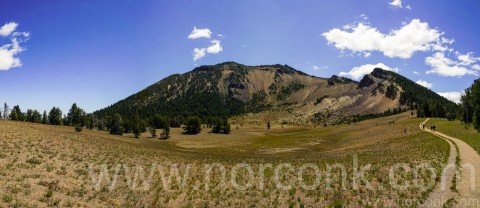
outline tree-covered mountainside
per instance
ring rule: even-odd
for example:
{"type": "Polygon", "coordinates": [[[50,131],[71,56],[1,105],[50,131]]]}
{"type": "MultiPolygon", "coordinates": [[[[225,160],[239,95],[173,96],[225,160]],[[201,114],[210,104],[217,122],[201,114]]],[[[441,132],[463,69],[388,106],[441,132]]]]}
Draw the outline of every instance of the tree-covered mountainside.
{"type": "MultiPolygon", "coordinates": [[[[177,74],[168,77],[127,98],[116,103],[104,109],[94,112],[99,117],[104,117],[118,113],[124,117],[129,117],[137,108],[143,117],[148,118],[152,117],[157,114],[165,115],[171,117],[197,115],[204,117],[216,116],[219,117],[228,117],[234,115],[238,115],[247,112],[256,112],[264,110],[268,108],[268,100],[265,100],[265,91],[260,90],[252,94],[253,99],[249,99],[249,102],[242,101],[239,97],[239,92],[245,89],[246,74],[252,69],[243,65],[232,62],[225,63],[211,66],[201,66],[196,68],[192,71],[181,75],[177,74]],[[227,76],[222,72],[224,66],[228,66],[230,72],[227,76]],[[225,87],[221,90],[219,86],[225,87]]],[[[277,77],[283,74],[296,74],[309,76],[288,66],[278,65],[270,66],[259,66],[265,70],[274,70],[277,77]]],[[[282,97],[300,86],[293,84],[293,88],[286,87],[279,90],[278,97],[282,97]]]]}
{"type": "Polygon", "coordinates": [[[370,74],[373,76],[382,79],[386,79],[391,81],[392,85],[385,87],[387,97],[391,97],[393,94],[397,94],[397,90],[391,86],[398,85],[401,89],[399,96],[399,104],[404,105],[417,110],[417,116],[422,117],[430,117],[455,118],[459,108],[459,106],[427,88],[423,87],[403,76],[391,71],[388,71],[377,68],[370,74]]]}
{"type": "Polygon", "coordinates": [[[247,66],[233,62],[227,62],[216,65],[200,66],[187,73],[172,75],[127,98],[93,113],[97,118],[108,118],[118,113],[125,121],[137,112],[141,118],[150,121],[160,115],[180,122],[190,116],[198,116],[203,120],[213,117],[249,116],[266,121],[294,122],[299,124],[312,122],[312,119],[319,115],[330,115],[322,120],[314,119],[318,122],[326,123],[344,119],[349,116],[354,116],[370,114],[381,114],[390,109],[406,108],[410,107],[418,109],[420,105],[441,106],[444,112],[452,106],[456,105],[435,93],[396,73],[380,69],[376,69],[359,83],[343,77],[333,76],[328,79],[311,76],[286,65],[275,65],[247,66]]]}

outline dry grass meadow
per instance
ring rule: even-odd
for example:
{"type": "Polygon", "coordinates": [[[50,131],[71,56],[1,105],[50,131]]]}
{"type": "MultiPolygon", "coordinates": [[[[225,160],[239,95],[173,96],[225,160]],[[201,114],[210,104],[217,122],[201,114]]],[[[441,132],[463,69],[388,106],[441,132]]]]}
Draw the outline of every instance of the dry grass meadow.
{"type": "MultiPolygon", "coordinates": [[[[393,188],[389,178],[389,171],[392,164],[403,163],[413,166],[423,163],[429,163],[439,175],[449,155],[449,144],[443,140],[420,130],[418,126],[422,119],[411,118],[410,113],[371,120],[349,125],[311,128],[305,127],[275,126],[269,131],[265,125],[232,125],[232,135],[217,135],[208,133],[209,129],[203,129],[201,135],[181,135],[181,129],[172,129],[172,138],[168,140],[153,139],[146,133],[138,140],[127,135],[116,136],[103,132],[86,130],[77,134],[73,128],[8,121],[0,121],[0,207],[279,207],[350,207],[415,206],[428,196],[431,189],[424,190],[411,186],[406,189],[393,188]],[[316,164],[321,172],[317,185],[307,189],[300,186],[297,171],[303,164],[316,164]],[[96,187],[91,178],[102,174],[102,165],[106,165],[111,181],[119,163],[130,169],[120,168],[115,188],[111,189],[106,182],[96,187]],[[359,167],[371,164],[365,174],[367,183],[361,181],[356,188],[352,186],[353,157],[358,157],[359,167]],[[288,162],[295,171],[283,171],[279,178],[280,184],[291,184],[290,188],[278,189],[273,168],[258,171],[260,167],[268,163],[275,167],[288,162]],[[155,172],[149,188],[143,187],[141,171],[134,175],[137,166],[143,168],[146,175],[154,165],[163,167],[165,175],[155,172]],[[213,169],[210,183],[205,184],[205,164],[216,164],[226,168],[226,183],[222,187],[220,169],[213,169]],[[185,186],[178,185],[176,178],[170,181],[161,180],[171,175],[170,166],[177,163],[180,177],[190,168],[185,186]],[[330,172],[331,186],[327,188],[327,166],[341,163],[346,169],[346,186],[342,187],[342,170],[334,167],[330,172]],[[253,169],[253,178],[248,177],[250,173],[246,168],[235,169],[237,164],[247,165],[253,169]],[[137,188],[131,188],[136,174],[138,179],[137,188]],[[261,174],[264,178],[263,187],[260,182],[261,174]],[[234,185],[239,183],[242,188],[234,185]]],[[[412,183],[413,173],[406,171],[397,171],[395,178],[398,184],[412,183]]],[[[307,168],[302,175],[304,184],[315,184],[318,179],[312,168],[307,168]]],[[[438,183],[429,179],[432,173],[422,170],[418,176],[420,183],[438,183]]]]}

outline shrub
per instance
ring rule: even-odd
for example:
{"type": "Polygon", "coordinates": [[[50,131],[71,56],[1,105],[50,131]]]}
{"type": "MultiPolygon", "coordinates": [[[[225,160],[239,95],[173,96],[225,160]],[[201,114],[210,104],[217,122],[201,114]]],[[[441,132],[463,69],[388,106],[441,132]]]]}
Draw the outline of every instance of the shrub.
{"type": "Polygon", "coordinates": [[[79,125],[78,125],[75,126],[75,131],[80,133],[81,131],[82,133],[83,127],[79,125]]]}

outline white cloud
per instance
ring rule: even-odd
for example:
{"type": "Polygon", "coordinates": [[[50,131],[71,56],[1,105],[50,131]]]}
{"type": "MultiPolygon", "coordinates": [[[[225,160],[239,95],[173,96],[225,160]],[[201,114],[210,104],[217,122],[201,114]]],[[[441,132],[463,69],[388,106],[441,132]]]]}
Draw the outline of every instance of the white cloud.
{"type": "Polygon", "coordinates": [[[428,65],[432,67],[433,68],[425,73],[430,74],[437,74],[441,76],[447,77],[452,76],[457,77],[461,77],[467,75],[473,75],[478,76],[477,72],[468,68],[469,67],[464,65],[465,61],[466,60],[455,61],[448,58],[447,58],[443,52],[438,52],[432,55],[433,56],[426,57],[425,62],[428,65]]]}
{"type": "Polygon", "coordinates": [[[418,75],[420,75],[419,72],[415,71],[413,71],[413,74],[418,75]]]}
{"type": "Polygon", "coordinates": [[[432,88],[433,84],[426,81],[419,79],[421,80],[416,81],[416,83],[426,88],[430,88],[428,89],[432,88]]]}
{"type": "Polygon", "coordinates": [[[6,24],[0,28],[0,36],[4,36],[10,39],[11,43],[0,46],[0,70],[9,70],[9,69],[22,66],[21,60],[16,56],[20,53],[26,49],[20,46],[20,43],[27,42],[29,35],[29,33],[23,32],[14,32],[19,24],[12,22],[6,24]]]}
{"type": "Polygon", "coordinates": [[[368,20],[368,16],[365,14],[361,14],[359,17],[364,20],[368,20]]]}
{"type": "Polygon", "coordinates": [[[442,47],[447,51],[448,47],[443,46],[441,36],[443,33],[435,29],[430,28],[428,23],[422,22],[418,19],[414,19],[409,23],[396,30],[392,30],[387,34],[379,32],[377,28],[372,27],[366,23],[360,23],[352,25],[344,26],[344,30],[336,28],[322,34],[328,42],[328,44],[332,44],[338,49],[343,50],[341,51],[349,50],[356,54],[364,52],[370,52],[377,51],[381,52],[386,56],[392,58],[400,58],[407,59],[412,57],[415,52],[420,51],[428,51],[435,50],[433,46],[442,47]]]}
{"type": "Polygon", "coordinates": [[[217,54],[221,52],[222,50],[223,52],[223,49],[220,43],[222,43],[218,40],[213,40],[211,41],[212,45],[207,48],[207,53],[213,54],[217,54]]]}
{"type": "Polygon", "coordinates": [[[470,52],[466,54],[460,54],[460,52],[457,56],[457,58],[460,62],[459,65],[462,65],[467,66],[477,62],[480,60],[480,57],[474,57],[472,52],[470,52]]]}
{"type": "Polygon", "coordinates": [[[311,68],[314,70],[319,70],[328,69],[328,66],[319,66],[315,65],[311,68]]]}
{"type": "Polygon", "coordinates": [[[340,72],[339,75],[342,76],[346,76],[351,78],[355,80],[359,80],[361,78],[365,75],[370,73],[376,68],[381,68],[385,70],[398,72],[398,68],[392,68],[382,63],[377,63],[379,64],[371,65],[373,64],[368,64],[360,66],[354,67],[348,72],[340,72]]]}
{"type": "Polygon", "coordinates": [[[190,39],[207,38],[207,39],[211,38],[212,33],[209,28],[197,29],[195,26],[193,30],[189,35],[188,38],[190,39]]]}
{"type": "MultiPolygon", "coordinates": [[[[214,39],[210,41],[211,45],[205,48],[194,48],[193,52],[193,61],[196,61],[206,56],[207,53],[212,54],[217,54],[223,51],[223,47],[221,45],[221,41],[217,39],[214,39]]],[[[194,27],[193,31],[189,34],[188,38],[190,39],[194,39],[203,38],[210,39],[212,36],[212,32],[211,30],[207,28],[199,29],[195,27],[194,27]]],[[[217,34],[217,37],[222,38],[226,37],[222,34],[217,34]]]]}
{"type": "Polygon", "coordinates": [[[204,48],[195,48],[193,51],[193,61],[196,61],[202,58],[206,55],[206,49],[204,48]]]}
{"type": "Polygon", "coordinates": [[[472,68],[476,70],[480,70],[480,65],[476,64],[477,65],[473,65],[472,68]]]}
{"type": "Polygon", "coordinates": [[[460,99],[462,94],[461,92],[439,92],[438,94],[446,98],[447,99],[456,103],[460,103],[460,99]]]}
{"type": "Polygon", "coordinates": [[[14,31],[15,31],[18,25],[18,24],[14,22],[11,22],[7,23],[0,28],[0,36],[4,36],[4,37],[8,36],[14,31]]]}
{"type": "Polygon", "coordinates": [[[400,0],[394,0],[390,3],[389,4],[395,7],[402,8],[402,1],[400,0]]]}
{"type": "Polygon", "coordinates": [[[407,5],[405,8],[409,10],[411,10],[412,9],[410,5],[407,5]]]}

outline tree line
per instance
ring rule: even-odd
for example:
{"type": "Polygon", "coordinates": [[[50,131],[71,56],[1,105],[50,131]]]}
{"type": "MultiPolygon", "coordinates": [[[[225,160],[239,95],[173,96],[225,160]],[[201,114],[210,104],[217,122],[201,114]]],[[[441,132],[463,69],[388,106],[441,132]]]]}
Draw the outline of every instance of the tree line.
{"type": "Polygon", "coordinates": [[[474,82],[470,87],[466,89],[464,93],[461,97],[461,101],[460,105],[461,111],[460,115],[461,121],[465,123],[467,125],[473,124],[473,126],[476,130],[480,132],[480,79],[478,79],[474,81],[474,82]]]}
{"type": "Polygon", "coordinates": [[[20,121],[27,122],[51,125],[57,125],[70,126],[75,127],[76,132],[80,132],[85,128],[93,130],[107,131],[111,134],[118,135],[122,135],[125,133],[132,133],[134,137],[139,138],[140,134],[145,132],[150,131],[152,137],[157,138],[156,129],[162,129],[160,136],[161,140],[170,138],[170,127],[179,128],[183,126],[183,134],[197,134],[201,132],[202,128],[202,124],[207,127],[212,129],[212,133],[230,134],[230,125],[227,118],[213,117],[209,117],[202,119],[197,116],[181,117],[179,116],[170,118],[166,116],[155,115],[149,119],[144,118],[140,116],[139,112],[135,109],[133,115],[127,118],[123,118],[120,114],[116,113],[110,116],[103,118],[99,118],[93,114],[88,114],[74,102],[68,113],[65,116],[59,107],[53,107],[48,113],[44,110],[43,114],[36,110],[29,109],[24,113],[18,104],[11,108],[5,102],[0,112],[0,118],[6,120],[20,121]]]}

